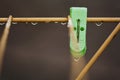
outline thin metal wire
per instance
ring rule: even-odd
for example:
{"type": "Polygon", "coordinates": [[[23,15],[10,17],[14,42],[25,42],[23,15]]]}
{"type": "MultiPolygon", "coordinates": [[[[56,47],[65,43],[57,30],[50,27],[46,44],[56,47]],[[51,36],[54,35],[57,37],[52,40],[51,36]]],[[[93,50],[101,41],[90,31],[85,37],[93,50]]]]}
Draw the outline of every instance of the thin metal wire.
{"type": "MultiPolygon", "coordinates": [[[[3,55],[6,46],[7,38],[9,33],[9,29],[11,24],[11,20],[13,22],[68,22],[68,18],[66,17],[67,18],[63,17],[20,17],[14,18],[11,16],[8,18],[0,18],[0,22],[7,22],[6,27],[4,31],[0,45],[0,66],[1,64],[0,68],[0,72],[2,68],[2,62],[4,54],[3,55]],[[3,45],[3,50],[2,50],[1,46],[2,48],[2,43],[3,45]],[[4,32],[6,31],[7,33],[4,32]]],[[[118,31],[119,33],[120,27],[120,23],[119,23],[116,28],[115,28],[111,34],[106,40],[96,53],[93,57],[85,67],[80,74],[76,79],[77,80],[81,80],[91,67],[99,57],[110,42],[117,33],[118,31]]],[[[87,17],[87,22],[120,22],[120,17],[89,17],[88,19],[87,17]]]]}
{"type": "Polygon", "coordinates": [[[82,80],[85,75],[92,66],[97,60],[100,56],[102,53],[106,48],[111,41],[114,37],[120,30],[120,22],[109,36],[104,42],[102,45],[91,59],[88,63],[83,69],[76,79],[77,80],[82,80]]]}
{"type": "Polygon", "coordinates": [[[9,16],[9,17],[6,24],[2,37],[0,43],[0,77],[2,73],[2,69],[3,65],[2,66],[3,62],[4,54],[7,42],[7,40],[9,33],[10,28],[12,20],[12,16],[9,16]]]}
{"type": "MultiPolygon", "coordinates": [[[[68,18],[66,17],[13,17],[13,21],[11,22],[68,22],[68,18]]],[[[120,22],[120,17],[88,17],[87,20],[87,22],[120,22]]],[[[9,18],[0,18],[0,22],[7,22],[7,19],[9,18]]]]}

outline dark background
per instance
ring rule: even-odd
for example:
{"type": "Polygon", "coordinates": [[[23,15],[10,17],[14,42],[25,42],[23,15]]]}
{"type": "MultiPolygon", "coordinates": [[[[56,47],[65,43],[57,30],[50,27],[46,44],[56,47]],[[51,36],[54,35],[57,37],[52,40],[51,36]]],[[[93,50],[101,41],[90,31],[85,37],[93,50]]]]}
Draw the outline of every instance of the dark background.
{"type": "MultiPolygon", "coordinates": [[[[35,26],[34,26],[29,23],[28,24],[24,23],[18,23],[17,25],[13,24],[10,31],[7,47],[5,55],[4,62],[3,77],[2,75],[3,80],[69,80],[70,75],[70,67],[71,61],[69,49],[69,43],[68,30],[66,26],[67,25],[61,25],[60,23],[54,24],[56,23],[40,23],[35,26]]],[[[69,14],[69,8],[73,6],[87,7],[88,9],[88,17],[119,17],[120,15],[120,1],[118,0],[1,0],[0,3],[0,17],[7,17],[11,14],[15,17],[58,17],[56,16],[63,17],[67,17],[69,14]]],[[[102,55],[90,70],[89,73],[89,80],[120,80],[120,42],[119,44],[120,37],[120,33],[118,33],[118,34],[107,48],[103,53],[102,55]]],[[[104,41],[114,28],[117,24],[118,23],[104,23],[101,27],[97,27],[94,23],[88,23],[87,34],[87,52],[85,56],[86,62],[90,61],[89,60],[104,41]]],[[[0,26],[0,37],[2,34],[4,27],[0,26]]]]}

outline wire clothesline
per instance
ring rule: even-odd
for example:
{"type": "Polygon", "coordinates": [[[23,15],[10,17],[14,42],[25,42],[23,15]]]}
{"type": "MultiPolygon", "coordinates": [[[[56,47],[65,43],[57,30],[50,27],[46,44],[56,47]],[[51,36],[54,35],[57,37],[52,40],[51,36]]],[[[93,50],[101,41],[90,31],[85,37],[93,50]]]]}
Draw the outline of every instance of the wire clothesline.
{"type": "MultiPolygon", "coordinates": [[[[3,61],[4,52],[6,45],[9,32],[10,28],[12,22],[68,22],[69,18],[68,16],[68,18],[62,17],[38,17],[40,18],[34,17],[20,17],[18,18],[12,17],[10,14],[9,18],[0,18],[0,22],[6,22],[6,25],[1,39],[0,44],[0,72],[1,74],[3,61]]],[[[95,54],[84,68],[81,72],[76,79],[77,80],[82,80],[85,75],[96,61],[100,56],[105,49],[114,37],[120,30],[120,23],[119,23],[110,35],[105,41],[95,54]]],[[[87,22],[120,22],[120,17],[88,17],[87,20],[87,22]]]]}
{"type": "MultiPolygon", "coordinates": [[[[12,22],[68,22],[68,17],[13,17],[12,20],[12,22]]],[[[120,17],[88,17],[87,20],[87,22],[120,22],[120,17]]],[[[7,19],[9,18],[0,18],[0,22],[7,22],[7,19]]]]}

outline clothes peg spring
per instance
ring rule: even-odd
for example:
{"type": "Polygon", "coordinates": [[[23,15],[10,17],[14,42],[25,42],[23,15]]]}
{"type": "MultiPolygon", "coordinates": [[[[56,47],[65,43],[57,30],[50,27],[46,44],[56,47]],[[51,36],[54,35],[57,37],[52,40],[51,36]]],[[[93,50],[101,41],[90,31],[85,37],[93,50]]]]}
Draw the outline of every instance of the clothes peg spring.
{"type": "Polygon", "coordinates": [[[83,7],[71,7],[70,10],[70,16],[71,20],[68,22],[70,23],[72,27],[68,27],[71,28],[70,31],[70,49],[73,56],[74,57],[79,57],[83,56],[86,52],[86,31],[87,17],[87,8],[83,7]]]}

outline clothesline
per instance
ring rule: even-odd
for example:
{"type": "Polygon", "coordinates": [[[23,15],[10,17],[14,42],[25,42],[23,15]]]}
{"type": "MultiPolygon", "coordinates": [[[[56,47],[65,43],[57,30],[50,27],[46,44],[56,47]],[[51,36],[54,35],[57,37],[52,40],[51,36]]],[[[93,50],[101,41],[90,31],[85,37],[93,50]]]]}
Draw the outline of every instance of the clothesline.
{"type": "MultiPolygon", "coordinates": [[[[9,32],[11,24],[11,22],[68,22],[69,18],[68,16],[68,18],[60,17],[51,17],[47,18],[46,16],[46,18],[42,17],[37,18],[33,17],[29,18],[31,17],[27,18],[29,17],[24,18],[20,17],[21,18],[15,18],[11,16],[8,17],[10,18],[0,18],[0,22],[6,22],[6,25],[1,39],[0,44],[0,75],[2,71],[2,67],[3,61],[4,53],[6,45],[9,32]]],[[[105,41],[95,54],[88,63],[83,69],[76,79],[77,80],[82,80],[85,75],[89,70],[92,66],[97,60],[108,45],[114,37],[120,30],[120,23],[119,23],[110,35],[105,41]]],[[[90,17],[92,18],[87,18],[87,21],[90,22],[120,22],[120,18],[110,17],[90,17]]]]}
{"type": "MultiPolygon", "coordinates": [[[[12,20],[12,22],[68,22],[68,17],[13,17],[12,20]]],[[[120,22],[120,17],[88,17],[87,20],[87,22],[120,22]]],[[[9,18],[0,18],[0,22],[7,22],[7,19],[9,18]]]]}

